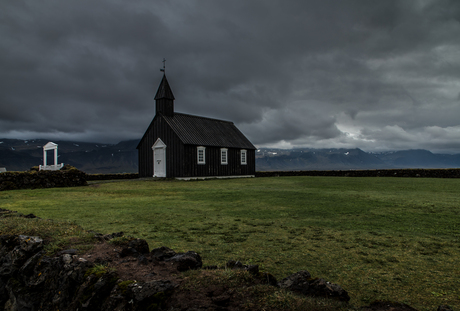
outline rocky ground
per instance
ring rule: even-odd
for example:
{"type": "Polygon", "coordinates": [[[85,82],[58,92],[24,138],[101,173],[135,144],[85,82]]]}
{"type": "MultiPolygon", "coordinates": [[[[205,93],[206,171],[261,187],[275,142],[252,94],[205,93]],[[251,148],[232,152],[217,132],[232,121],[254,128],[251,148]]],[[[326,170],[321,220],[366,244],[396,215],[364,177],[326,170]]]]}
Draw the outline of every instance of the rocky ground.
{"type": "MultiPolygon", "coordinates": [[[[259,271],[258,265],[244,265],[237,261],[230,260],[222,267],[203,267],[200,255],[195,252],[178,253],[166,247],[162,247],[151,250],[145,240],[126,237],[121,232],[108,235],[95,234],[97,242],[91,250],[84,253],[71,247],[52,255],[45,253],[44,246],[46,242],[37,236],[7,235],[0,235],[0,310],[185,310],[344,310],[403,311],[416,310],[409,306],[395,302],[377,301],[366,307],[357,307],[347,304],[350,299],[347,292],[338,285],[319,278],[313,278],[308,271],[300,271],[278,281],[271,274],[259,271]]],[[[438,311],[452,310],[447,306],[439,306],[438,311]]],[[[34,215],[26,215],[29,219],[34,215]]]]}
{"type": "Polygon", "coordinates": [[[235,261],[229,261],[226,268],[210,267],[202,267],[201,257],[196,252],[177,254],[171,249],[163,247],[150,251],[147,242],[141,239],[113,239],[121,236],[121,234],[98,235],[100,242],[89,252],[80,255],[76,249],[64,250],[51,257],[45,256],[43,250],[43,240],[38,237],[7,235],[0,236],[0,310],[56,310],[142,310],[146,309],[159,310],[242,310],[251,305],[248,299],[225,282],[217,282],[212,278],[216,271],[234,270],[243,274],[244,286],[248,287],[266,284],[273,287],[281,287],[307,295],[329,298],[345,302],[349,300],[348,294],[339,286],[320,279],[312,279],[308,272],[304,271],[278,282],[271,274],[259,272],[258,266],[247,266],[235,261]],[[199,269],[201,281],[191,284],[183,272],[199,269]]]}

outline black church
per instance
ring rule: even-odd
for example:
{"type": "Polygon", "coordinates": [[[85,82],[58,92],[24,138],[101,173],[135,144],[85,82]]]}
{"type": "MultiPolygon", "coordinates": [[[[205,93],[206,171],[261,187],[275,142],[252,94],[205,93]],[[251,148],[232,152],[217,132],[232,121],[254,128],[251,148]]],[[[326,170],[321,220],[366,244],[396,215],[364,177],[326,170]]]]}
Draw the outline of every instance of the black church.
{"type": "Polygon", "coordinates": [[[192,179],[196,178],[235,177],[255,177],[255,147],[238,129],[232,122],[174,112],[174,96],[165,75],[164,75],[155,96],[156,114],[142,138],[137,146],[139,159],[139,177],[160,177],[192,179]]]}

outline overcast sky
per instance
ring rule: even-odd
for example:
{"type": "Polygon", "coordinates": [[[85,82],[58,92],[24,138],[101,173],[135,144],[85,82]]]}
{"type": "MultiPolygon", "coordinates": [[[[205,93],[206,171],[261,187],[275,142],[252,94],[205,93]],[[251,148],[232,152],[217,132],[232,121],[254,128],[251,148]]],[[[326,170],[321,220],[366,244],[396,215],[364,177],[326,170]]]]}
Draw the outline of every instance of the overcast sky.
{"type": "Polygon", "coordinates": [[[155,114],[154,96],[162,77],[162,59],[166,58],[166,74],[175,96],[175,111],[233,121],[257,147],[361,148],[366,151],[422,149],[446,153],[460,153],[460,0],[310,0],[306,1],[268,0],[210,0],[150,1],[98,0],[38,1],[0,0],[0,138],[67,140],[114,143],[124,140],[141,138],[155,114]]]}

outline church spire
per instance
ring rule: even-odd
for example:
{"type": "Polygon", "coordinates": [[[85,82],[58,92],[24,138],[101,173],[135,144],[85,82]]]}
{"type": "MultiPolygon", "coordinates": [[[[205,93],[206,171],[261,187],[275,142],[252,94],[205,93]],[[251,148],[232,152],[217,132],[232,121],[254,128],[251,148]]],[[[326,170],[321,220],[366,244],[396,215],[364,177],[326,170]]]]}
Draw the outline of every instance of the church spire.
{"type": "Polygon", "coordinates": [[[166,116],[173,117],[174,115],[174,101],[175,99],[166,77],[166,75],[164,74],[154,99],[156,104],[156,114],[160,113],[166,116]]]}
{"type": "Polygon", "coordinates": [[[165,99],[174,100],[175,99],[171,89],[168,82],[165,74],[164,74],[161,82],[158,89],[154,99],[157,100],[161,99],[165,99]]]}

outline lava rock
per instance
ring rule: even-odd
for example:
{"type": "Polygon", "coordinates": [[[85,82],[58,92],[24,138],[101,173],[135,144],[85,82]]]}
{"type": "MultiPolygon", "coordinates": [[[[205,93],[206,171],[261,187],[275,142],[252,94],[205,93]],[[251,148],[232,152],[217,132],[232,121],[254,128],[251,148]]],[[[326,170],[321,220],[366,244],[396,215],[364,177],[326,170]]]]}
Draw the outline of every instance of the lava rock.
{"type": "Polygon", "coordinates": [[[135,239],[131,241],[130,241],[128,245],[128,247],[135,249],[138,253],[142,254],[146,254],[149,253],[149,246],[146,240],[142,239],[135,239]]]}
{"type": "Polygon", "coordinates": [[[338,285],[329,282],[323,279],[319,278],[312,279],[311,275],[308,271],[304,270],[293,274],[284,279],[278,283],[279,287],[286,289],[308,296],[328,298],[331,299],[348,302],[350,298],[347,292],[338,285]]]}
{"type": "Polygon", "coordinates": [[[260,280],[262,280],[263,283],[271,285],[279,288],[277,280],[272,274],[268,273],[264,273],[260,272],[258,276],[260,280]]]}
{"type": "Polygon", "coordinates": [[[249,272],[254,275],[258,275],[259,273],[259,266],[257,265],[245,265],[240,262],[241,261],[229,260],[226,264],[226,268],[231,269],[238,269],[245,270],[249,272]]]}
{"type": "Polygon", "coordinates": [[[139,255],[138,260],[138,264],[141,265],[147,265],[149,264],[149,260],[143,255],[141,255],[143,254],[139,255]]]}
{"type": "Polygon", "coordinates": [[[122,249],[119,256],[123,258],[128,256],[137,257],[140,255],[137,251],[136,249],[130,247],[126,247],[122,249]]]}
{"type": "Polygon", "coordinates": [[[244,267],[244,266],[240,261],[230,260],[226,263],[226,267],[229,269],[243,269],[244,267]]]}
{"type": "Polygon", "coordinates": [[[172,257],[176,255],[176,252],[169,248],[164,246],[158,248],[156,248],[151,251],[150,254],[154,259],[159,261],[163,261],[172,257]]]}
{"type": "Polygon", "coordinates": [[[323,279],[319,278],[310,283],[310,291],[312,296],[319,297],[328,298],[336,300],[348,302],[350,298],[347,292],[340,286],[336,284],[331,283],[323,279]]]}
{"type": "Polygon", "coordinates": [[[309,291],[310,282],[312,279],[311,275],[308,271],[304,270],[302,270],[287,277],[279,282],[278,285],[281,288],[287,289],[304,295],[308,295],[309,291]]]}
{"type": "Polygon", "coordinates": [[[149,252],[149,247],[147,242],[143,239],[135,239],[129,242],[127,247],[123,248],[120,254],[121,257],[128,257],[126,256],[138,257],[144,254],[150,253],[149,252]]]}
{"type": "Polygon", "coordinates": [[[186,271],[193,269],[198,269],[202,267],[202,260],[199,254],[195,252],[191,251],[189,251],[186,253],[176,254],[176,255],[166,260],[166,261],[175,263],[177,266],[177,270],[181,272],[186,271]]]}
{"type": "Polygon", "coordinates": [[[136,303],[138,310],[143,310],[148,306],[154,304],[158,307],[162,305],[172,292],[177,285],[167,280],[158,280],[142,283],[136,283],[128,286],[128,297],[131,297],[136,303]]]}

